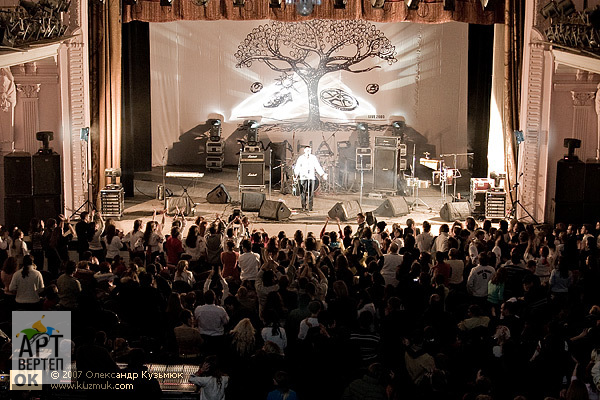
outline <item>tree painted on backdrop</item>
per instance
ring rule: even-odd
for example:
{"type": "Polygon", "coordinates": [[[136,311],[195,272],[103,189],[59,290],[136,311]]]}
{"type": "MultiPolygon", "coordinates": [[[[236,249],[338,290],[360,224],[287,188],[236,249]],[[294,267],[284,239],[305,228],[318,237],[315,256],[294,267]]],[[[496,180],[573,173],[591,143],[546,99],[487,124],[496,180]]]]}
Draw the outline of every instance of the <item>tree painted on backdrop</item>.
{"type": "Polygon", "coordinates": [[[237,62],[236,67],[251,67],[254,61],[265,63],[271,70],[287,74],[295,73],[303,80],[307,87],[309,108],[308,125],[314,127],[321,126],[318,89],[320,79],[327,74],[339,71],[346,71],[352,73],[364,73],[380,67],[380,65],[368,66],[367,61],[376,57],[386,61],[390,65],[397,61],[395,48],[387,37],[370,22],[362,20],[315,20],[289,23],[276,21],[255,27],[240,44],[235,55],[237,62]]]}

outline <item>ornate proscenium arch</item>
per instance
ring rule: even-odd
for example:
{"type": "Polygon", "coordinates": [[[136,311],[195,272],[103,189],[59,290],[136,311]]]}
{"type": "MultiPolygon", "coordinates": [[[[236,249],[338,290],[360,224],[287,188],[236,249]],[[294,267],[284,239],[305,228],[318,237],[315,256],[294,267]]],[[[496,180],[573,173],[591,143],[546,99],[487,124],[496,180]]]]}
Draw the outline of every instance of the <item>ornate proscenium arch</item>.
{"type": "Polygon", "coordinates": [[[339,71],[346,71],[350,73],[363,73],[382,67],[378,65],[368,65],[368,60],[377,57],[391,64],[397,61],[395,48],[387,37],[370,22],[362,20],[311,20],[302,22],[288,23],[276,21],[255,27],[240,44],[235,55],[237,62],[236,67],[251,67],[254,62],[263,62],[271,69],[278,72],[297,74],[307,86],[309,107],[308,125],[317,128],[321,125],[319,106],[318,87],[320,79],[327,74],[339,71]]]}

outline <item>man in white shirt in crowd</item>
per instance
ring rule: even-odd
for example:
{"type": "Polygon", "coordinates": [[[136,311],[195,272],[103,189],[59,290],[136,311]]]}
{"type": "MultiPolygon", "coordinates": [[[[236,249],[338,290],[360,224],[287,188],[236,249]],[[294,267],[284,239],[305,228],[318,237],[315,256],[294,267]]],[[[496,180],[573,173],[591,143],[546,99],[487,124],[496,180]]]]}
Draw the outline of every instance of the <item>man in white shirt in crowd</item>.
{"type": "Polygon", "coordinates": [[[197,307],[194,312],[194,316],[199,330],[203,338],[205,347],[208,350],[214,351],[222,346],[225,332],[225,326],[229,321],[228,315],[224,308],[215,304],[215,293],[211,290],[209,290],[204,293],[204,298],[205,304],[197,307]]]}
{"type": "Polygon", "coordinates": [[[445,261],[451,266],[451,273],[449,283],[450,287],[460,285],[463,281],[463,275],[465,266],[463,261],[459,258],[459,254],[458,249],[454,248],[449,250],[449,260],[445,261]]]}
{"type": "Polygon", "coordinates": [[[395,288],[399,283],[396,277],[397,268],[402,264],[403,260],[403,255],[398,254],[399,248],[397,243],[393,242],[390,246],[389,252],[380,258],[381,274],[383,276],[386,286],[392,284],[395,288]]]}
{"type": "Polygon", "coordinates": [[[428,221],[424,221],[422,225],[424,231],[416,236],[416,245],[420,252],[430,252],[432,247],[434,238],[431,232],[431,226],[428,221]]]}
{"type": "Polygon", "coordinates": [[[254,284],[257,278],[258,272],[261,266],[260,261],[260,257],[258,254],[251,252],[251,243],[249,239],[244,239],[241,244],[242,253],[239,257],[238,263],[240,268],[240,278],[242,281],[242,283],[247,282],[251,287],[248,289],[254,289],[254,284]]]}
{"type": "Polygon", "coordinates": [[[303,211],[307,209],[312,212],[313,206],[313,200],[316,176],[315,172],[319,174],[324,180],[327,180],[327,176],[320,164],[316,156],[311,154],[311,146],[304,147],[304,153],[298,159],[294,167],[294,175],[299,178],[300,187],[301,205],[303,211]]]}
{"type": "Polygon", "coordinates": [[[442,252],[447,252],[449,249],[448,243],[449,235],[449,226],[446,224],[441,225],[439,231],[439,235],[435,239],[432,246],[431,250],[431,254],[434,255],[434,253],[439,251],[442,252]]]}
{"type": "Polygon", "coordinates": [[[467,292],[483,304],[487,300],[488,288],[488,283],[495,271],[494,267],[489,266],[489,259],[486,253],[481,253],[479,256],[479,265],[471,269],[467,282],[467,292]]]}

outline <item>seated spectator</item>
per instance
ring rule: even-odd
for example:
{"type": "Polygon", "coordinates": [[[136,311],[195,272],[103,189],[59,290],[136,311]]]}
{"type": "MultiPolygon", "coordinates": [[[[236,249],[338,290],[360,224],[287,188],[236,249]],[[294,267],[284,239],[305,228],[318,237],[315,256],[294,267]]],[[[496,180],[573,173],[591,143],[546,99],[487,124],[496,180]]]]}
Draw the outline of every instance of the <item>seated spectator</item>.
{"type": "Polygon", "coordinates": [[[367,399],[374,400],[387,400],[388,398],[386,388],[389,375],[384,366],[379,363],[374,363],[369,366],[366,374],[361,378],[355,380],[345,389],[342,399],[345,400],[363,400],[367,399]]]}
{"type": "Polygon", "coordinates": [[[193,287],[196,281],[192,272],[188,270],[188,265],[189,267],[188,261],[184,260],[180,260],[177,264],[176,270],[173,281],[181,281],[185,282],[191,286],[189,287],[193,287]]]}
{"type": "Polygon", "coordinates": [[[268,394],[267,400],[296,400],[298,399],[297,395],[295,391],[290,389],[290,381],[289,376],[286,372],[282,371],[278,371],[274,377],[274,381],[276,385],[276,389],[272,391],[268,394]]]}
{"type": "Polygon", "coordinates": [[[462,321],[458,324],[458,328],[462,331],[468,331],[478,327],[488,327],[490,320],[488,316],[483,315],[480,305],[472,304],[474,305],[469,306],[467,314],[468,314],[468,318],[462,321]]]}

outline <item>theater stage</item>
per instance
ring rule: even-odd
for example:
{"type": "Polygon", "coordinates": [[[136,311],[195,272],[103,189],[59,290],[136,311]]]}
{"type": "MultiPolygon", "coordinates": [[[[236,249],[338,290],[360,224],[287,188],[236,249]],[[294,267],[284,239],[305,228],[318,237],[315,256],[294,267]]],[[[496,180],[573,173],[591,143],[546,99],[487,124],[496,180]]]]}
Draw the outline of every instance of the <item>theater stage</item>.
{"type": "MultiPolygon", "coordinates": [[[[167,166],[166,171],[202,172],[205,176],[195,180],[184,178],[165,178],[166,188],[176,196],[183,195],[183,188],[187,187],[188,192],[195,205],[193,214],[186,217],[187,221],[193,221],[199,215],[204,216],[209,220],[214,220],[215,214],[228,215],[241,206],[236,167],[225,167],[222,172],[210,172],[201,167],[185,167],[167,166]],[[206,201],[206,194],[220,184],[224,185],[232,199],[229,204],[211,204],[206,201]]],[[[356,184],[349,190],[326,191],[323,184],[315,196],[313,212],[302,212],[299,197],[290,194],[282,195],[279,190],[272,189],[270,194],[267,186],[265,193],[267,199],[283,201],[292,212],[290,218],[284,221],[269,220],[258,217],[258,212],[242,212],[250,218],[253,228],[262,228],[272,236],[282,230],[291,235],[296,230],[318,233],[325,222],[328,212],[337,202],[347,200],[360,201],[360,185],[356,184]]],[[[131,230],[134,219],[141,219],[145,222],[151,219],[154,210],[163,210],[164,202],[156,199],[157,186],[163,182],[162,167],[154,167],[152,171],[135,173],[135,196],[125,200],[125,211],[123,217],[117,221],[117,227],[126,232],[131,230]]],[[[432,223],[432,230],[435,234],[444,221],[440,218],[439,211],[445,201],[451,201],[452,186],[449,186],[447,199],[443,199],[438,186],[418,190],[419,201],[414,207],[410,207],[408,215],[388,218],[377,216],[377,220],[383,220],[389,223],[400,222],[403,226],[410,217],[418,223],[428,220],[432,223]]],[[[372,176],[365,172],[362,201],[362,212],[374,211],[385,200],[386,195],[372,191],[372,176]]],[[[463,172],[463,177],[457,180],[457,192],[463,199],[468,197],[468,178],[463,172]]],[[[404,197],[409,205],[414,202],[415,196],[396,196],[404,197]]],[[[168,214],[166,228],[170,227],[172,215],[168,214]]],[[[355,224],[355,218],[341,224],[355,224]]]]}

